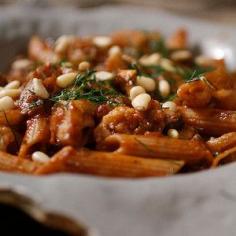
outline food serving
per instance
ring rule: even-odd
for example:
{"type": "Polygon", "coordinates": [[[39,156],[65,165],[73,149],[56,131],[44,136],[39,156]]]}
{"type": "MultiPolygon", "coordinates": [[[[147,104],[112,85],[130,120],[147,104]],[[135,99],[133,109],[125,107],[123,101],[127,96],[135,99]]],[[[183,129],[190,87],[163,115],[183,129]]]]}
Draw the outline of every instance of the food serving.
{"type": "Polygon", "coordinates": [[[63,172],[67,172],[116,177],[132,177],[164,176],[212,168],[234,161],[236,150],[236,75],[228,71],[223,59],[217,60],[205,57],[189,47],[187,31],[180,29],[168,38],[164,39],[160,33],[143,31],[129,30],[116,32],[108,36],[96,36],[84,37],[64,35],[55,40],[50,39],[44,40],[34,35],[29,42],[27,56],[17,57],[6,74],[1,74],[0,105],[0,170],[39,175],[63,172]]]}

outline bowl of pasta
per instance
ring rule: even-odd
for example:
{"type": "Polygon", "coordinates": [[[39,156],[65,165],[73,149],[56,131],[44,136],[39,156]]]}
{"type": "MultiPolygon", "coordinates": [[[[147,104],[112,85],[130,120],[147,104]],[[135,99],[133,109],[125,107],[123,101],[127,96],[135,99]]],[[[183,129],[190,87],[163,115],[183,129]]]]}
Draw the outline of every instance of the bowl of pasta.
{"type": "Polygon", "coordinates": [[[6,183],[13,188],[20,186],[29,196],[42,202],[43,207],[62,211],[81,219],[88,225],[96,228],[101,235],[156,235],[157,230],[161,231],[157,235],[187,234],[201,225],[203,233],[220,235],[227,220],[229,232],[233,232],[233,214],[228,214],[227,209],[234,200],[235,193],[230,186],[234,182],[226,180],[232,178],[235,171],[236,149],[236,103],[235,96],[236,74],[234,70],[234,56],[236,35],[231,28],[171,15],[164,12],[125,7],[106,7],[98,9],[76,11],[71,9],[37,10],[30,8],[5,8],[1,14],[0,31],[4,33],[0,40],[0,48],[2,55],[0,90],[0,166],[2,183],[6,183]],[[220,217],[219,227],[207,227],[220,217]],[[195,222],[189,219],[189,215],[196,217],[195,222]],[[169,217],[173,226],[167,227],[169,217]],[[212,44],[220,40],[225,44],[212,44]],[[99,212],[103,212],[103,216],[98,218],[99,212]],[[126,14],[130,17],[120,18],[126,14]],[[132,224],[139,224],[133,228],[132,224]],[[188,215],[186,208],[190,209],[188,215]]]}

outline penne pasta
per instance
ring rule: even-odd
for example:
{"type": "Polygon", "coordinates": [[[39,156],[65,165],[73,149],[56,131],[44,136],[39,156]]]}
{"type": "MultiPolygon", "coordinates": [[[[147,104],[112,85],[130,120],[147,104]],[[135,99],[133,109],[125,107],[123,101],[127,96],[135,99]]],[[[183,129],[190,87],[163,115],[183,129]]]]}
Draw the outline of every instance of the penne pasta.
{"type": "Polygon", "coordinates": [[[234,147],[230,149],[225,151],[217,156],[214,160],[212,164],[212,168],[232,162],[236,161],[236,147],[234,147]]]}
{"type": "Polygon", "coordinates": [[[215,135],[221,135],[225,133],[232,132],[236,131],[236,111],[232,111],[216,109],[211,108],[205,109],[193,109],[185,107],[184,107],[179,108],[179,109],[182,115],[183,119],[186,124],[191,126],[197,129],[202,133],[207,134],[210,136],[215,135]]]}
{"type": "Polygon", "coordinates": [[[236,90],[234,89],[219,89],[221,90],[217,90],[213,95],[218,108],[229,110],[236,110],[236,90]]]}
{"type": "Polygon", "coordinates": [[[77,151],[73,148],[69,146],[64,148],[56,154],[52,158],[48,163],[36,170],[35,174],[48,174],[56,172],[69,172],[91,174],[102,176],[123,177],[133,178],[138,177],[163,176],[171,175],[177,173],[183,167],[184,163],[183,161],[175,161],[165,160],[151,159],[141,158],[115,153],[103,152],[84,150],[77,151]]]}
{"type": "Polygon", "coordinates": [[[78,146],[82,146],[88,140],[89,130],[93,128],[94,126],[93,114],[95,113],[95,105],[87,101],[80,100],[76,101],[77,100],[70,102],[65,106],[57,104],[52,110],[52,114],[50,120],[50,131],[51,135],[50,142],[53,144],[62,145],[67,146],[65,145],[78,146]],[[85,134],[84,130],[88,130],[85,134]]]}
{"type": "Polygon", "coordinates": [[[188,34],[185,29],[179,29],[171,35],[168,39],[167,43],[169,48],[174,49],[186,48],[188,41],[188,34]]]}
{"type": "Polygon", "coordinates": [[[213,153],[220,152],[224,151],[233,147],[236,146],[236,132],[230,132],[232,133],[227,133],[217,138],[210,139],[210,140],[206,142],[206,143],[208,147],[213,153]]]}
{"type": "Polygon", "coordinates": [[[16,156],[9,154],[5,152],[0,151],[0,169],[1,171],[14,172],[20,173],[33,174],[40,165],[39,163],[28,160],[21,159],[16,156]]]}
{"type": "Polygon", "coordinates": [[[29,42],[28,51],[30,58],[31,58],[38,61],[47,63],[49,62],[54,63],[58,61],[59,61],[59,59],[57,55],[50,49],[46,43],[42,41],[39,37],[35,36],[33,36],[29,42]]]}
{"type": "Polygon", "coordinates": [[[127,30],[101,36],[82,36],[64,35],[54,40],[45,40],[33,35],[28,43],[28,54],[21,56],[13,62],[8,72],[0,75],[0,109],[0,170],[28,173],[39,175],[66,172],[82,173],[91,175],[134,178],[138,177],[163,176],[200,170],[221,165],[236,160],[236,97],[235,93],[236,83],[236,73],[229,72],[223,59],[217,60],[198,55],[188,47],[188,35],[186,29],[180,29],[166,39],[158,32],[127,30]]]}
{"type": "Polygon", "coordinates": [[[232,88],[233,82],[233,80],[231,79],[224,60],[222,59],[216,60],[211,59],[210,62],[207,63],[208,66],[211,66],[215,69],[205,75],[207,80],[213,85],[213,87],[220,90],[221,89],[227,89],[232,88]]]}
{"type": "Polygon", "coordinates": [[[213,157],[202,142],[194,140],[186,140],[176,139],[164,137],[146,136],[140,135],[120,135],[116,134],[110,136],[105,139],[104,148],[112,150],[116,153],[138,156],[153,158],[167,159],[174,160],[182,160],[188,164],[191,165],[198,163],[204,163],[209,165],[212,161],[213,157]]]}
{"type": "Polygon", "coordinates": [[[16,125],[20,124],[21,121],[23,121],[24,117],[21,113],[20,110],[9,110],[7,111],[0,111],[0,125],[3,126],[16,125]]]}
{"type": "Polygon", "coordinates": [[[26,157],[29,153],[32,150],[30,150],[34,145],[38,144],[39,146],[48,142],[49,140],[49,135],[50,135],[48,127],[48,118],[44,117],[40,117],[38,116],[28,120],[27,125],[27,129],[21,146],[19,152],[19,156],[22,157],[26,157]]]}

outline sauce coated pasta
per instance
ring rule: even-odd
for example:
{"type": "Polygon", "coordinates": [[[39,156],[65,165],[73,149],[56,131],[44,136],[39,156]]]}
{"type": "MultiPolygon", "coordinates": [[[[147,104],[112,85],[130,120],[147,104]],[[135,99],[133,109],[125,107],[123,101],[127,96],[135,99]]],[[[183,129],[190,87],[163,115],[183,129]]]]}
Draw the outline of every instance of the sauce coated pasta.
{"type": "Polygon", "coordinates": [[[160,33],[130,30],[116,32],[106,36],[93,36],[85,37],[64,35],[55,40],[44,40],[34,35],[29,42],[27,55],[15,58],[8,72],[0,75],[0,170],[13,172],[39,175],[63,172],[70,172],[115,177],[139,177],[162,176],[191,172],[219,166],[236,160],[236,75],[227,70],[224,61],[207,58],[195,52],[188,44],[188,36],[186,30],[180,29],[165,40],[160,33]]]}

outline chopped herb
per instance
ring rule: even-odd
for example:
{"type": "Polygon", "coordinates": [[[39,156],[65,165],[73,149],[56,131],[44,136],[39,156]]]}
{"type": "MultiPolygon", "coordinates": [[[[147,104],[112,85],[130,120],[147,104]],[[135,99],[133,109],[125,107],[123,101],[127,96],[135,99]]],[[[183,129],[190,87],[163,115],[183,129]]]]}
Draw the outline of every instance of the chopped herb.
{"type": "Polygon", "coordinates": [[[186,83],[190,83],[201,80],[200,77],[192,77],[194,78],[190,78],[190,79],[186,81],[186,83]]]}
{"type": "Polygon", "coordinates": [[[153,150],[147,145],[141,141],[137,138],[135,136],[135,140],[140,144],[148,151],[154,153],[156,152],[153,150]]]}
{"type": "Polygon", "coordinates": [[[141,69],[139,64],[137,63],[132,63],[129,65],[129,69],[136,70],[137,74],[138,75],[142,75],[141,69]]]}
{"type": "Polygon", "coordinates": [[[130,63],[129,69],[132,69],[137,71],[137,75],[142,76],[147,76],[152,78],[157,77],[159,77],[164,71],[165,73],[165,69],[159,65],[143,66],[142,66],[138,63],[132,63],[131,65],[130,63]]]}
{"type": "MultiPolygon", "coordinates": [[[[176,67],[176,73],[180,75],[184,80],[187,83],[189,83],[200,80],[204,81],[210,88],[215,89],[213,85],[204,77],[203,78],[204,73],[210,72],[211,71],[215,69],[211,67],[197,67],[194,69],[180,67],[176,67]]],[[[159,93],[159,91],[157,91],[156,95],[158,100],[162,102],[168,101],[172,101],[173,100],[177,97],[176,93],[173,93],[171,94],[167,97],[163,98],[159,93]]],[[[176,80],[166,78],[172,87],[174,85],[175,81],[176,80]]]]}
{"type": "Polygon", "coordinates": [[[176,73],[180,75],[184,80],[185,82],[189,82],[190,80],[190,83],[193,79],[197,78],[201,78],[199,77],[208,72],[210,72],[214,70],[214,68],[212,67],[199,67],[199,66],[193,69],[190,68],[176,67],[176,73]]]}
{"type": "Polygon", "coordinates": [[[205,82],[211,89],[216,89],[205,77],[201,77],[201,80],[205,82]]]}
{"type": "Polygon", "coordinates": [[[44,101],[40,99],[35,101],[34,101],[29,104],[29,109],[33,109],[44,104],[44,101]]]}
{"type": "Polygon", "coordinates": [[[87,71],[83,74],[78,74],[76,77],[74,85],[77,86],[81,87],[79,88],[83,88],[90,82],[95,82],[96,78],[95,77],[95,71],[93,70],[89,70],[87,71]]]}
{"type": "MultiPolygon", "coordinates": [[[[81,91],[79,88],[73,88],[69,90],[66,90],[68,89],[63,90],[60,94],[50,99],[53,101],[57,102],[63,100],[67,101],[68,100],[73,100],[86,99],[92,102],[99,104],[107,102],[111,103],[111,98],[115,98],[115,94],[117,97],[117,92],[111,89],[91,89],[90,91],[86,92],[81,91]]],[[[116,103],[115,100],[114,103],[116,103]]]]}
{"type": "Polygon", "coordinates": [[[64,57],[64,59],[61,59],[60,63],[59,61],[59,65],[61,65],[62,67],[63,64],[68,62],[68,59],[67,61],[64,57]]]}
{"type": "MultiPolygon", "coordinates": [[[[203,72],[202,71],[204,70],[199,71],[195,70],[194,71],[191,76],[190,76],[188,80],[185,80],[186,83],[190,83],[201,80],[207,84],[210,88],[215,89],[215,88],[203,75],[203,74],[207,72],[203,72]]],[[[206,71],[209,72],[209,68],[208,71],[206,71]]]]}
{"type": "Polygon", "coordinates": [[[85,73],[77,75],[75,81],[74,86],[71,88],[66,89],[62,90],[59,94],[51,98],[52,101],[57,102],[62,100],[66,101],[73,100],[86,99],[92,102],[99,104],[105,103],[106,102],[113,105],[117,105],[119,103],[114,100],[118,97],[116,96],[121,96],[112,86],[110,82],[106,81],[102,81],[100,82],[96,81],[95,72],[96,71],[90,70],[89,70],[85,72],[85,73]]]}
{"type": "Polygon", "coordinates": [[[172,94],[165,98],[166,101],[173,101],[177,96],[177,94],[175,93],[173,94],[172,94]]]}
{"type": "Polygon", "coordinates": [[[67,61],[68,62],[64,61],[66,62],[61,63],[61,66],[65,68],[71,68],[73,66],[72,63],[67,61]]]}

